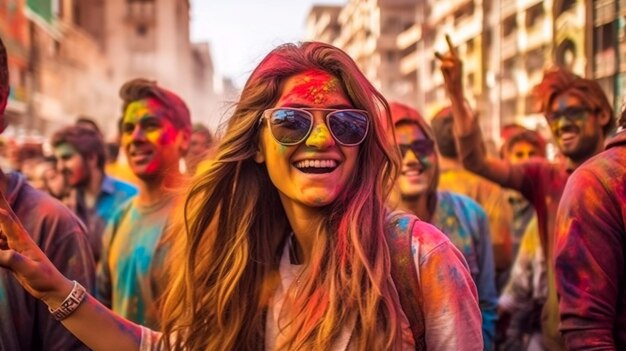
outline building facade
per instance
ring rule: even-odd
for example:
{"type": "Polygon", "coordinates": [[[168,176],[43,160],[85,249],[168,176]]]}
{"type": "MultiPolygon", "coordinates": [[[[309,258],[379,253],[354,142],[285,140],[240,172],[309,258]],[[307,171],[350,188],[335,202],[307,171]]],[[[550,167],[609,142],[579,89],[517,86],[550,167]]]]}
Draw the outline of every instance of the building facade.
{"type": "Polygon", "coordinates": [[[346,50],[357,62],[366,74],[388,98],[402,101],[416,107],[428,118],[448,102],[443,87],[443,79],[434,53],[447,51],[445,35],[450,35],[464,64],[465,95],[480,116],[481,126],[485,135],[497,144],[500,138],[499,131],[503,125],[515,123],[544,132],[546,127],[543,116],[537,113],[532,96],[532,88],[541,81],[545,69],[557,65],[565,67],[582,76],[595,78],[612,100],[617,111],[622,106],[626,85],[626,0],[425,0],[396,2],[391,11],[386,1],[361,1],[348,1],[335,22],[321,7],[313,7],[308,22],[309,39],[322,38],[346,50]],[[328,37],[328,32],[336,33],[337,25],[339,34],[328,37]]]}
{"type": "Polygon", "coordinates": [[[189,34],[189,0],[0,0],[0,33],[7,44],[9,54],[11,81],[11,95],[8,112],[14,128],[9,132],[18,135],[24,134],[49,135],[61,126],[71,123],[79,116],[87,116],[95,119],[109,137],[116,134],[117,121],[121,116],[121,104],[118,94],[120,86],[129,79],[140,77],[155,80],[181,95],[187,102],[195,120],[202,121],[210,119],[212,111],[211,104],[217,104],[214,82],[214,71],[210,49],[207,43],[191,44],[189,34]]]}

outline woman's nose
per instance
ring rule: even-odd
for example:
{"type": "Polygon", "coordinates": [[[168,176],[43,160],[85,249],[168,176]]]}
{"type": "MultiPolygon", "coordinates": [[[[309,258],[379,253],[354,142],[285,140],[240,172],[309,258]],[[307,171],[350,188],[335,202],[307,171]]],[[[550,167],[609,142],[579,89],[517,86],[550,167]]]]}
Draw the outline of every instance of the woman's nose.
{"type": "Polygon", "coordinates": [[[324,120],[317,120],[310,134],[306,140],[306,145],[310,147],[321,149],[327,148],[335,145],[335,141],[324,120]]]}

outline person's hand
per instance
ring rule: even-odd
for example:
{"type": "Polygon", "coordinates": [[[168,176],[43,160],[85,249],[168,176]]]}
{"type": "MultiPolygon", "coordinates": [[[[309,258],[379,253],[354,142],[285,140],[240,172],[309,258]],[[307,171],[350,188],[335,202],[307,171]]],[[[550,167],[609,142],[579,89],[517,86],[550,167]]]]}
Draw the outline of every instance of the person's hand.
{"type": "Polygon", "coordinates": [[[9,205],[3,194],[0,192],[0,266],[8,269],[13,272],[20,284],[34,297],[42,300],[50,306],[60,303],[72,288],[72,283],[63,276],[49,260],[31,238],[9,205]]]}
{"type": "Polygon", "coordinates": [[[446,34],[445,38],[448,46],[448,52],[444,54],[435,51],[436,58],[441,62],[441,69],[444,79],[444,83],[445,89],[450,99],[459,99],[463,101],[462,63],[458,56],[457,50],[452,43],[450,37],[446,34]]]}

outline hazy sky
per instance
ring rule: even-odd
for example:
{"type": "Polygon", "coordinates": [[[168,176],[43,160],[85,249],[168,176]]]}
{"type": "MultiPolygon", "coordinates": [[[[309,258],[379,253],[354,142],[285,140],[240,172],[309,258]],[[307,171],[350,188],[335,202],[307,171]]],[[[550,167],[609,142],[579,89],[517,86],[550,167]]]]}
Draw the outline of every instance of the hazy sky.
{"type": "Polygon", "coordinates": [[[274,47],[279,44],[301,40],[304,38],[306,17],[313,4],[345,4],[348,0],[191,0],[192,11],[191,34],[193,41],[209,41],[216,72],[221,75],[233,78],[239,86],[243,85],[249,74],[262,57],[274,47]]]}

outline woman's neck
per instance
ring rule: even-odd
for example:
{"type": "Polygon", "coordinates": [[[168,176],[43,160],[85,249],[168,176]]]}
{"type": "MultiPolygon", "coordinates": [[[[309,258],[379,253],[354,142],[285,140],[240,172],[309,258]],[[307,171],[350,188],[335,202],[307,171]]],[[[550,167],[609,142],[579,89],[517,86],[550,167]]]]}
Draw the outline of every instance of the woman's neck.
{"type": "Polygon", "coordinates": [[[294,252],[297,257],[297,261],[303,265],[309,262],[313,248],[316,234],[323,218],[323,215],[319,208],[312,208],[285,198],[281,194],[281,201],[295,238],[295,243],[294,252]]]}

